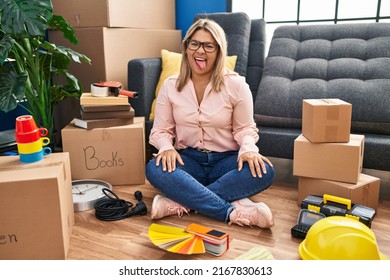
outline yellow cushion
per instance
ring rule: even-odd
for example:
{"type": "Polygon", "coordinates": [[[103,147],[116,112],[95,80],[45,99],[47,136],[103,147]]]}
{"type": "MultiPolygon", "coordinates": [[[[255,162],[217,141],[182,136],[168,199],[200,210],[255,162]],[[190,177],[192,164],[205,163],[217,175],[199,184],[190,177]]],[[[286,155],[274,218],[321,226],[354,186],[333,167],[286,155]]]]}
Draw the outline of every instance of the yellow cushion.
{"type": "MultiPolygon", "coordinates": [[[[150,121],[154,119],[155,105],[157,96],[160,89],[165,79],[179,72],[180,68],[181,60],[181,54],[179,53],[171,52],[167,50],[161,50],[162,66],[162,71],[160,75],[160,78],[157,85],[155,93],[155,98],[152,104],[151,112],[149,117],[150,121]]],[[[237,56],[228,56],[226,60],[226,64],[227,68],[234,71],[235,66],[237,58],[237,56]]]]}

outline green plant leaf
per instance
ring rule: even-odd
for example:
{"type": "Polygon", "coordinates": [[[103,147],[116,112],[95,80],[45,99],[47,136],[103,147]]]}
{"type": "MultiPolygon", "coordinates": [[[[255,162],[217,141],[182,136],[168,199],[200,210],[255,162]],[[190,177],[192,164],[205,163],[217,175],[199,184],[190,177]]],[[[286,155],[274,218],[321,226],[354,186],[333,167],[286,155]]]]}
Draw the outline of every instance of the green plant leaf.
{"type": "Polygon", "coordinates": [[[49,26],[53,29],[55,29],[61,31],[66,39],[73,44],[78,44],[78,41],[75,35],[74,30],[71,26],[62,16],[54,15],[53,16],[51,20],[50,19],[49,26]]]}
{"type": "Polygon", "coordinates": [[[64,90],[72,96],[74,96],[79,97],[81,94],[81,84],[75,76],[70,73],[66,70],[62,70],[62,75],[66,77],[67,83],[64,87],[64,90]]]}
{"type": "Polygon", "coordinates": [[[22,100],[25,95],[25,88],[27,81],[27,74],[23,73],[18,76],[13,70],[8,72],[1,72],[0,75],[0,107],[3,112],[8,112],[16,108],[18,100],[22,100]]]}
{"type": "Polygon", "coordinates": [[[66,38],[73,43],[77,43],[73,28],[60,16],[53,16],[52,0],[0,0],[0,110],[6,112],[14,109],[17,105],[19,100],[26,100],[25,108],[33,115],[35,121],[48,129],[51,138],[53,126],[53,107],[60,101],[69,96],[79,97],[81,93],[81,83],[66,70],[72,61],[80,63],[81,61],[90,63],[90,59],[86,56],[70,49],[47,42],[46,33],[49,27],[61,30],[66,38]],[[63,78],[57,80],[53,78],[63,78]]]}
{"type": "MultiPolygon", "coordinates": [[[[68,69],[69,66],[71,62],[71,58],[65,53],[61,52],[55,51],[57,52],[52,53],[52,57],[51,68],[56,69],[64,69],[64,70],[68,69]]],[[[49,70],[52,72],[53,72],[53,70],[49,70]]]]}
{"type": "Polygon", "coordinates": [[[79,99],[81,95],[81,83],[71,74],[65,70],[60,70],[62,71],[56,72],[58,74],[66,77],[67,84],[63,86],[58,84],[53,86],[52,86],[51,90],[52,102],[56,105],[66,98],[71,97],[73,97],[79,99]]]}
{"type": "Polygon", "coordinates": [[[81,61],[91,64],[91,60],[85,55],[71,49],[67,48],[63,46],[57,46],[57,49],[62,52],[67,54],[74,62],[81,63],[81,61]]]}
{"type": "Polygon", "coordinates": [[[49,21],[50,21],[53,15],[52,10],[52,4],[51,0],[0,0],[1,28],[5,33],[11,34],[17,37],[45,36],[49,21]]]}
{"type": "MultiPolygon", "coordinates": [[[[51,53],[57,55],[62,55],[67,57],[75,62],[80,63],[82,61],[90,64],[91,60],[85,55],[63,46],[58,46],[52,43],[46,41],[41,43],[40,43],[39,47],[46,50],[51,53]]],[[[70,65],[68,64],[65,66],[67,67],[70,65]]]]}
{"type": "Polygon", "coordinates": [[[3,63],[8,57],[9,52],[10,52],[15,41],[15,40],[8,35],[7,34],[1,38],[0,43],[0,65],[4,64],[3,63]]]}

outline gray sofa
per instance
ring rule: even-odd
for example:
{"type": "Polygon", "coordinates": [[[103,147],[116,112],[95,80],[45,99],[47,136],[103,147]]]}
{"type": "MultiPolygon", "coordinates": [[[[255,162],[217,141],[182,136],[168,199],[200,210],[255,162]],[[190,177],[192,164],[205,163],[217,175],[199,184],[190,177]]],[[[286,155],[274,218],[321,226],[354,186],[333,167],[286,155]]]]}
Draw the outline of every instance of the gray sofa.
{"type": "Polygon", "coordinates": [[[365,134],[365,142],[363,166],[365,168],[390,171],[390,23],[368,23],[362,24],[283,26],[276,29],[273,36],[255,103],[255,119],[260,131],[260,139],[258,144],[261,152],[268,156],[292,159],[294,140],[301,132],[302,99],[311,98],[338,98],[352,104],[352,116],[351,133],[365,134]]]}
{"type": "MultiPolygon", "coordinates": [[[[255,119],[260,132],[258,145],[262,154],[271,157],[293,159],[294,140],[301,132],[302,99],[311,98],[339,98],[352,104],[352,122],[351,133],[365,134],[364,168],[390,171],[390,23],[284,26],[276,28],[267,57],[264,61],[265,24],[264,20],[250,20],[250,32],[248,32],[248,17],[239,13],[234,15],[222,14],[207,14],[221,24],[228,36],[229,44],[229,55],[237,54],[245,62],[247,54],[247,66],[244,72],[236,71],[245,76],[253,94],[255,110],[255,119]],[[235,16],[234,23],[231,18],[226,20],[228,16],[235,16]],[[237,29],[237,22],[241,27],[237,29]],[[239,36],[235,33],[240,30],[239,36]]],[[[156,85],[161,71],[161,58],[131,60],[128,65],[128,88],[140,92],[140,98],[131,102],[137,116],[146,116],[146,140],[153,122],[148,119],[156,85]]],[[[242,66],[242,60],[236,67],[242,66]]]]}

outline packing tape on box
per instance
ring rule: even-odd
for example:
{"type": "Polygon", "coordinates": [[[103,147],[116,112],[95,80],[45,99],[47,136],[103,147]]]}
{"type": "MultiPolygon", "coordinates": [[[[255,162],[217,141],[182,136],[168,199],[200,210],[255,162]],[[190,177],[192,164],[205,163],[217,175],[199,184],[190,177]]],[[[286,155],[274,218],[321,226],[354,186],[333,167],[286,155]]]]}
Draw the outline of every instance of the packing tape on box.
{"type": "Polygon", "coordinates": [[[97,86],[93,84],[91,84],[91,92],[92,96],[99,97],[104,97],[109,96],[109,88],[107,87],[97,86]]]}

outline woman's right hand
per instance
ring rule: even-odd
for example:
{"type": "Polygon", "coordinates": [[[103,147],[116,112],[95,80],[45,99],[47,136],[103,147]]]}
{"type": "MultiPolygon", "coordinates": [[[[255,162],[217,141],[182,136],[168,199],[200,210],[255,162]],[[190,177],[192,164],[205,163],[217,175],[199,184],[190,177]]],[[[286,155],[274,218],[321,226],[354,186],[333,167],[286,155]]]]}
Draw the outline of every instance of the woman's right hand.
{"type": "Polygon", "coordinates": [[[180,155],[175,149],[170,149],[172,150],[166,150],[159,154],[153,154],[154,157],[156,157],[156,166],[159,166],[161,161],[163,171],[168,171],[169,173],[175,170],[176,168],[176,160],[180,165],[184,165],[184,163],[180,155]]]}

